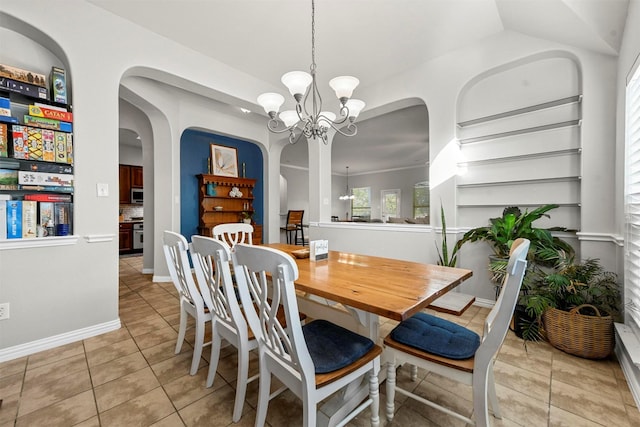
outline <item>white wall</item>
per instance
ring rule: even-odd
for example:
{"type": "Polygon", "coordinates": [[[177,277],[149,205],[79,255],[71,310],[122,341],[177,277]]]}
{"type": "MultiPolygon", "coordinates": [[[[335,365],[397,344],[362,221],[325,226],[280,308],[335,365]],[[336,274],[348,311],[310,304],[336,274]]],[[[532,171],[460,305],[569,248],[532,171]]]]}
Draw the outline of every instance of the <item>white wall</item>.
{"type": "MultiPolygon", "coordinates": [[[[214,131],[257,142],[266,157],[265,183],[268,236],[279,235],[279,154],[259,117],[240,119],[231,110],[188,91],[237,105],[253,106],[255,94],[265,92],[265,83],[158,36],[83,1],[69,0],[64,2],[4,0],[0,18],[3,27],[24,28],[39,41],[47,43],[69,72],[73,88],[76,141],[76,243],[65,247],[0,250],[0,302],[11,301],[11,319],[0,323],[0,361],[9,352],[14,355],[118,326],[117,220],[118,200],[116,191],[107,198],[98,198],[94,192],[98,182],[117,188],[119,97],[123,97],[147,116],[153,133],[146,139],[154,145],[150,156],[143,152],[146,190],[153,184],[153,265],[155,276],[165,276],[160,246],[162,229],[179,230],[179,139],[183,130],[190,127],[214,131]],[[52,268],[33,269],[33,259],[47,258],[52,268]]],[[[582,196],[581,243],[584,255],[602,258],[608,267],[619,248],[615,243],[615,233],[621,229],[615,217],[613,160],[615,133],[616,59],[506,31],[390,78],[382,85],[362,88],[360,94],[372,110],[401,99],[425,99],[430,121],[430,176],[432,200],[443,200],[450,230],[468,225],[457,220],[455,142],[458,98],[466,84],[482,73],[528,56],[559,49],[576,56],[583,73],[583,174],[589,190],[582,196]]],[[[428,228],[373,230],[340,227],[320,224],[310,227],[311,238],[328,237],[332,248],[433,261],[438,236],[428,228]]],[[[319,188],[307,187],[310,218],[330,218],[322,199],[331,197],[330,162],[326,152],[313,152],[310,181],[319,188]]],[[[486,266],[461,257],[461,266],[473,268],[476,273],[463,287],[482,298],[491,298],[492,289],[486,289],[484,274],[486,266]]],[[[48,66],[55,60],[37,49],[22,64],[24,68],[48,66]]],[[[12,44],[3,44],[2,57],[24,57],[28,50],[12,44]]],[[[439,218],[439,203],[432,203],[431,218],[439,218]]],[[[636,41],[630,51],[638,52],[636,41]]],[[[634,25],[639,22],[634,10],[634,25]]],[[[289,189],[295,180],[288,178],[289,189]]]]}

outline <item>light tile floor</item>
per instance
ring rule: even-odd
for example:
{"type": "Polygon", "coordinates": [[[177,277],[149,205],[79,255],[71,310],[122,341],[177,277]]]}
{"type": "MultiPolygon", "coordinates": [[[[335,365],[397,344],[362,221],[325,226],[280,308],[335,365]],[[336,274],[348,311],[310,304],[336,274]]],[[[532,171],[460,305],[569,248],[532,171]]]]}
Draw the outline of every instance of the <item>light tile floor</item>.
{"type": "MultiPolygon", "coordinates": [[[[0,399],[4,400],[0,412],[0,426],[231,426],[237,357],[230,348],[224,352],[213,387],[205,388],[209,354],[206,350],[196,376],[188,375],[193,347],[185,344],[180,354],[174,355],[179,312],[175,290],[171,283],[152,283],[150,275],[140,274],[142,257],[129,257],[120,259],[120,315],[123,327],[117,331],[0,364],[0,399]]],[[[618,363],[614,360],[594,361],[573,357],[555,349],[545,343],[529,344],[526,351],[521,340],[509,333],[495,364],[497,390],[503,414],[503,420],[492,419],[494,426],[640,426],[640,413],[635,405],[618,363]]],[[[471,389],[424,371],[412,385],[421,393],[448,403],[471,414],[471,389]]],[[[396,416],[390,426],[461,426],[457,420],[400,396],[396,402],[396,416]]],[[[301,424],[301,405],[291,393],[285,392],[270,404],[267,421],[270,427],[297,426],[301,424]]],[[[236,426],[254,426],[258,383],[250,383],[242,419],[236,426]]],[[[448,317],[479,332],[488,310],[472,306],[462,317],[448,317]]],[[[368,415],[364,414],[350,422],[351,426],[368,426],[368,415]]],[[[401,369],[397,380],[406,385],[411,384],[405,368],[401,369]]],[[[381,419],[384,426],[384,390],[381,386],[381,419]]],[[[394,326],[391,321],[381,327],[384,334],[394,326]]],[[[250,375],[258,370],[253,357],[250,375]]]]}

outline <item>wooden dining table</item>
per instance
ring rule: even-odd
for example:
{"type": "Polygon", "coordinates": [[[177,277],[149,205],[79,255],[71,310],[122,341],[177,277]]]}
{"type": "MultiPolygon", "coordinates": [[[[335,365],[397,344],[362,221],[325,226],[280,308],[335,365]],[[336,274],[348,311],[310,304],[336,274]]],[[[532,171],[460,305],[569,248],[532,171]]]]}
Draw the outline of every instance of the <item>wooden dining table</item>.
{"type": "MultiPolygon", "coordinates": [[[[473,275],[471,270],[337,251],[329,251],[327,259],[316,261],[294,256],[294,252],[303,250],[300,246],[273,243],[264,245],[288,253],[294,257],[298,268],[298,277],[295,281],[296,290],[301,295],[298,299],[299,310],[314,319],[323,318],[367,336],[375,342],[380,342],[380,317],[400,321],[405,320],[426,307],[437,298],[450,291],[473,275]]],[[[362,401],[368,394],[367,383],[355,384],[338,398],[320,408],[318,423],[324,425],[332,425],[362,401]]],[[[379,372],[380,381],[384,378],[385,369],[379,372]]],[[[382,367],[385,362],[383,353],[382,367]]]]}
{"type": "MultiPolygon", "coordinates": [[[[295,283],[297,290],[333,301],[353,308],[398,321],[405,320],[426,307],[436,299],[453,289],[465,280],[472,276],[472,270],[457,268],[337,251],[330,251],[326,260],[312,261],[308,258],[295,258],[299,272],[299,276],[295,283]]],[[[300,246],[275,243],[265,245],[290,254],[301,250],[300,246]]]]}

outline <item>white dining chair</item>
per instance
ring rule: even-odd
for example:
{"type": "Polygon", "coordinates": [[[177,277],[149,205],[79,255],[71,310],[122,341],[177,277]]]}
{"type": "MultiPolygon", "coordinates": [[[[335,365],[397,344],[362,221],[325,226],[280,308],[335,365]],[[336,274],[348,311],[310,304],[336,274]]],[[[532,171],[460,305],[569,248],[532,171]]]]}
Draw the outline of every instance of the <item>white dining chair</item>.
{"type": "Polygon", "coordinates": [[[258,347],[257,341],[249,329],[243,314],[236,295],[230,269],[230,247],[223,241],[203,236],[192,236],[192,241],[190,249],[197,280],[207,306],[213,314],[212,323],[212,341],[211,356],[206,386],[210,388],[213,384],[218,365],[222,340],[225,340],[238,349],[238,369],[235,401],[233,413],[233,422],[238,422],[241,417],[248,383],[259,377],[259,374],[248,378],[250,352],[258,347]]]}
{"type": "Polygon", "coordinates": [[[212,228],[212,234],[213,238],[223,241],[232,248],[238,243],[242,243],[253,244],[252,237],[254,229],[251,224],[241,223],[226,223],[222,224],[218,224],[212,228]]]}
{"type": "Polygon", "coordinates": [[[512,245],[510,256],[507,267],[507,274],[497,301],[485,320],[484,330],[482,339],[474,332],[454,323],[421,312],[402,322],[384,338],[385,352],[390,358],[387,364],[386,392],[387,396],[386,408],[387,420],[392,421],[394,414],[394,400],[396,391],[400,393],[470,424],[484,427],[489,426],[489,402],[496,418],[501,418],[494,384],[493,364],[498,351],[505,338],[518,296],[527,265],[526,258],[530,243],[528,239],[517,239],[512,245]],[[475,420],[400,387],[396,383],[397,366],[404,364],[412,366],[411,378],[415,381],[418,367],[472,386],[473,414],[475,420]]]}
{"type": "Polygon", "coordinates": [[[163,248],[170,275],[180,299],[180,320],[179,331],[175,350],[175,354],[179,353],[185,338],[187,327],[188,315],[192,316],[195,321],[195,330],[194,349],[190,371],[190,375],[196,375],[204,346],[210,343],[204,343],[206,321],[211,321],[212,315],[206,309],[203,298],[193,278],[188,257],[188,243],[185,237],[180,234],[169,231],[164,231],[163,240],[163,248]]]}
{"type": "Polygon", "coordinates": [[[267,247],[239,244],[233,249],[232,255],[237,285],[248,322],[258,341],[260,359],[260,373],[259,394],[255,426],[261,427],[265,424],[269,400],[279,393],[270,394],[271,375],[276,377],[303,402],[303,426],[316,427],[318,415],[317,410],[320,402],[347,386],[359,384],[364,378],[368,378],[369,398],[363,397],[364,402],[343,417],[337,425],[343,425],[369,406],[371,413],[371,425],[379,426],[379,403],[378,376],[382,349],[367,338],[325,320],[315,320],[302,326],[297,320],[299,315],[294,282],[298,277],[297,265],[291,256],[281,251],[267,247]],[[280,304],[283,308],[288,326],[283,325],[275,315],[280,304]]]}

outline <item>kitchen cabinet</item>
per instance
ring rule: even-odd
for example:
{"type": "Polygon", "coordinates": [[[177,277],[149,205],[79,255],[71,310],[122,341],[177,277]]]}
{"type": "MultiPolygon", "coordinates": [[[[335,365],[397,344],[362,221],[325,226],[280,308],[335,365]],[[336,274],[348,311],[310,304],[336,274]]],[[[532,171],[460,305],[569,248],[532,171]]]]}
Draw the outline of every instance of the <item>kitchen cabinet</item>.
{"type": "Polygon", "coordinates": [[[131,171],[130,166],[126,165],[119,165],[119,202],[122,204],[127,204],[131,203],[131,171]]]}
{"type": "Polygon", "coordinates": [[[143,188],[143,168],[139,166],[130,166],[131,172],[131,187],[134,188],[143,188]]]}
{"type": "Polygon", "coordinates": [[[130,252],[133,248],[133,223],[119,223],[119,252],[130,252]]]}
{"type": "Polygon", "coordinates": [[[143,188],[143,169],[141,166],[125,165],[121,164],[119,167],[119,202],[122,204],[128,204],[132,203],[131,198],[131,188],[143,188]]]}

